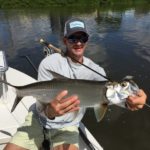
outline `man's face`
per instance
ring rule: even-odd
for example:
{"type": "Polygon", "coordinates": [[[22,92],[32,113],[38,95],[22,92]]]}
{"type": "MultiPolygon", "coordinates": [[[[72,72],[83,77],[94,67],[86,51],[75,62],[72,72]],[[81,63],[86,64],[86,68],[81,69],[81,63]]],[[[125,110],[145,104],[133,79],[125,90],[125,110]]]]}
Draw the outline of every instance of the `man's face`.
{"type": "Polygon", "coordinates": [[[88,37],[85,33],[81,32],[78,32],[73,34],[67,38],[64,39],[64,42],[67,48],[67,52],[70,56],[81,57],[83,56],[84,52],[88,39],[88,37]]]}

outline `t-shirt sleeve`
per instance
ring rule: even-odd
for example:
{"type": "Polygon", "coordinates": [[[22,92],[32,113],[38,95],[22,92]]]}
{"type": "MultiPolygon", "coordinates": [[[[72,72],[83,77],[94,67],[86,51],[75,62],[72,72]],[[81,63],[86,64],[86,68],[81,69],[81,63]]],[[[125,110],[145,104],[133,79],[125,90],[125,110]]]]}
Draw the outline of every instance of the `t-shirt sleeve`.
{"type": "Polygon", "coordinates": [[[105,77],[107,77],[105,70],[100,66],[96,64],[94,64],[92,66],[93,69],[97,72],[98,72],[98,73],[93,72],[94,80],[97,80],[97,81],[107,81],[107,79],[105,77]],[[98,74],[99,73],[99,74],[98,74]],[[103,77],[104,76],[104,77],[103,77]]]}
{"type": "Polygon", "coordinates": [[[42,81],[51,80],[53,79],[53,77],[49,70],[45,61],[43,60],[40,64],[38,70],[38,81],[42,81]]]}

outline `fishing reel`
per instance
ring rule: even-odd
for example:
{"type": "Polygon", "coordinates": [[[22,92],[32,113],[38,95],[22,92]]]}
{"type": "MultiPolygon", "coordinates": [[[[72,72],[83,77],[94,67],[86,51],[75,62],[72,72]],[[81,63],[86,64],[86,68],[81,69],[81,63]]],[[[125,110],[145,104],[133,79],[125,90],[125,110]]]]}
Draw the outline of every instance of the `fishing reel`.
{"type": "Polygon", "coordinates": [[[46,46],[44,46],[43,49],[44,56],[46,57],[54,53],[55,53],[53,49],[46,46]]]}

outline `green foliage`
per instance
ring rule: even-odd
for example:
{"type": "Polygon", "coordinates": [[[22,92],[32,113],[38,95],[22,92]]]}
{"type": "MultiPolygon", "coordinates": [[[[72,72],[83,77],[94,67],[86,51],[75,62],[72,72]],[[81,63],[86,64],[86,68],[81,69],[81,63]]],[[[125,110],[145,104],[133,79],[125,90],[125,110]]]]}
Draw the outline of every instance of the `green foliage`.
{"type": "Polygon", "coordinates": [[[48,8],[54,6],[76,6],[83,7],[88,6],[97,7],[102,6],[102,7],[115,5],[118,4],[123,4],[134,5],[136,3],[140,3],[142,2],[149,3],[149,0],[119,0],[121,1],[115,0],[0,0],[0,8],[48,8]]]}
{"type": "Polygon", "coordinates": [[[46,0],[4,0],[6,1],[2,1],[0,5],[1,8],[32,8],[41,7],[45,7],[47,2],[48,2],[48,6],[50,3],[50,1],[46,0]]]}
{"type": "Polygon", "coordinates": [[[0,8],[41,8],[45,7],[58,6],[78,6],[85,5],[83,6],[88,5],[95,5],[100,1],[96,0],[0,0],[0,8]]]}

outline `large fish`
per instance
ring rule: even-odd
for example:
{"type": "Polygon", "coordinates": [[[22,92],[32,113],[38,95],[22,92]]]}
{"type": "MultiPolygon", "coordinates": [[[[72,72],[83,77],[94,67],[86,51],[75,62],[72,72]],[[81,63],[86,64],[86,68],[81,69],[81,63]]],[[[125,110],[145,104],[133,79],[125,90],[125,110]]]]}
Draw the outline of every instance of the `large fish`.
{"type": "Polygon", "coordinates": [[[23,97],[28,96],[32,96],[36,98],[36,100],[40,101],[41,103],[46,104],[50,102],[60,91],[64,90],[68,90],[69,95],[74,95],[74,94],[78,95],[78,96],[80,100],[80,107],[94,107],[95,109],[97,119],[100,120],[103,116],[105,113],[108,104],[116,104],[116,105],[124,101],[128,96],[133,94],[138,90],[138,86],[129,78],[120,82],[120,83],[117,82],[99,81],[82,80],[78,79],[70,79],[51,71],[54,77],[54,79],[47,81],[38,82],[30,84],[23,86],[17,86],[11,85],[11,84],[4,81],[0,81],[7,84],[11,86],[15,89],[16,94],[16,98],[12,108],[11,111],[12,113],[16,107],[23,97]]]}

